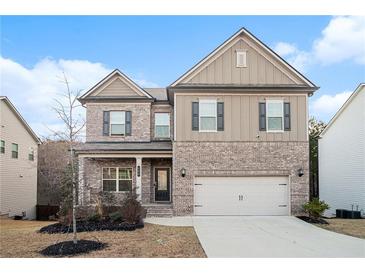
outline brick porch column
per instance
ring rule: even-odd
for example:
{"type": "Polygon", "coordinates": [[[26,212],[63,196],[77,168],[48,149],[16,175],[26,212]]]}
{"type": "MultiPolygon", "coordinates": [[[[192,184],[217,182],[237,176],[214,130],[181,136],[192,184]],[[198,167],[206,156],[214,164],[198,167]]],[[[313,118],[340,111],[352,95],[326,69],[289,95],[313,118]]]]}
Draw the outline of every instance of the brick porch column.
{"type": "Polygon", "coordinates": [[[142,199],[142,157],[136,157],[136,190],[137,198],[140,202],[142,199]]]}

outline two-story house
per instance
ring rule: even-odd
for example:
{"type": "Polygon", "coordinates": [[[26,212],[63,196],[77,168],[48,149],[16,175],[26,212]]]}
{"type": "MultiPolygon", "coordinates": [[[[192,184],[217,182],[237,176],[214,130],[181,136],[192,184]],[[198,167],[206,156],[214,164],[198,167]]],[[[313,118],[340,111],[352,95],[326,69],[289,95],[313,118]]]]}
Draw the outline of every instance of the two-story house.
{"type": "Polygon", "coordinates": [[[169,86],[161,89],[141,88],[118,70],[114,71],[86,93],[79,99],[87,109],[86,142],[78,150],[80,178],[80,205],[91,205],[100,191],[110,191],[121,197],[128,191],[135,188],[140,200],[148,209],[149,215],[287,215],[299,213],[303,204],[309,200],[308,98],[317,88],[316,86],[245,29],[241,29],[169,86]]]}
{"type": "Polygon", "coordinates": [[[37,169],[38,147],[40,140],[9,99],[5,96],[0,96],[0,215],[4,215],[9,217],[18,216],[22,216],[27,219],[36,219],[37,190],[37,169]]]}

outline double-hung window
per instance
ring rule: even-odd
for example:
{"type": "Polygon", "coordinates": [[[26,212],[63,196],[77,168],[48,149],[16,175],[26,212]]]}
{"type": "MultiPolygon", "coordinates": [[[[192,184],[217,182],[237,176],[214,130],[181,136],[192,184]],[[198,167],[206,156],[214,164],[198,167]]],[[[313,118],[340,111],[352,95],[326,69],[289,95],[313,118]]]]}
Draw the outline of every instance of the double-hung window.
{"type": "Polygon", "coordinates": [[[35,149],[31,148],[29,154],[28,153],[28,158],[30,161],[34,161],[34,150],[35,149]]]}
{"type": "Polygon", "coordinates": [[[0,142],[0,153],[5,153],[5,142],[6,141],[2,140],[0,142]]]}
{"type": "Polygon", "coordinates": [[[111,111],[110,114],[110,134],[116,136],[124,136],[125,134],[125,111],[111,111]]]}
{"type": "Polygon", "coordinates": [[[18,158],[18,144],[12,143],[12,158],[18,158]]]}
{"type": "Polygon", "coordinates": [[[155,138],[169,138],[170,136],[170,114],[168,113],[155,113],[155,138]]]}
{"type": "Polygon", "coordinates": [[[217,131],[217,101],[215,100],[199,100],[199,131],[204,132],[213,132],[217,131]]]}
{"type": "Polygon", "coordinates": [[[284,125],[283,126],[284,121],[283,116],[283,101],[279,100],[268,100],[266,105],[267,107],[267,131],[275,132],[279,132],[283,131],[284,125]]]}
{"type": "Polygon", "coordinates": [[[126,191],[131,191],[132,189],[132,168],[127,168],[115,167],[111,168],[107,167],[102,169],[102,175],[103,191],[121,192],[126,191]]]}

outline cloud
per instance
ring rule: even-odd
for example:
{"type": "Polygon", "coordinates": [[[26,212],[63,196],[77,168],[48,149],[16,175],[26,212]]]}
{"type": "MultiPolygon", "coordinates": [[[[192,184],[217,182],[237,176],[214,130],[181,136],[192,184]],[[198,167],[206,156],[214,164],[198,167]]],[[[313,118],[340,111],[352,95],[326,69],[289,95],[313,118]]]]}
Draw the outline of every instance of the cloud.
{"type": "Polygon", "coordinates": [[[365,64],[365,17],[347,16],[337,16],[332,18],[327,26],[323,30],[320,37],[313,42],[310,50],[308,51],[300,50],[296,45],[284,42],[279,42],[274,45],[274,50],[296,68],[302,71],[306,70],[312,65],[316,64],[325,65],[329,65],[349,60],[359,64],[365,64]]]}
{"type": "Polygon", "coordinates": [[[293,44],[288,43],[284,42],[278,42],[274,47],[274,51],[278,54],[282,56],[286,56],[291,55],[297,52],[298,51],[297,47],[293,44]]]}
{"type": "Polygon", "coordinates": [[[365,64],[365,17],[351,16],[340,16],[332,18],[332,19],[322,32],[322,36],[314,42],[313,49],[314,55],[319,62],[325,65],[328,65],[348,60],[352,60],[357,63],[361,64],[365,64]]]}
{"type": "MultiPolygon", "coordinates": [[[[4,58],[0,56],[1,84],[1,95],[8,96],[26,120],[37,134],[41,136],[48,136],[53,132],[48,129],[57,130],[63,129],[62,124],[51,108],[55,105],[54,98],[60,99],[60,94],[64,94],[65,90],[65,86],[62,82],[63,72],[66,74],[72,90],[84,92],[112,71],[111,69],[101,63],[86,61],[88,60],[68,60],[62,59],[56,60],[49,58],[45,58],[36,63],[32,68],[27,68],[20,64],[10,59],[4,58]]],[[[139,77],[134,81],[143,86],[147,84],[154,86],[157,85],[139,77]]],[[[79,107],[77,113],[78,116],[85,117],[85,108],[79,107]]]]}
{"type": "Polygon", "coordinates": [[[332,117],[339,109],[342,106],[352,93],[351,91],[344,91],[333,95],[329,95],[327,94],[323,95],[316,99],[315,99],[310,103],[309,108],[311,115],[315,114],[316,117],[320,116],[328,119],[332,117]]]}
{"type": "Polygon", "coordinates": [[[311,61],[310,54],[310,53],[303,51],[299,50],[296,45],[284,42],[279,42],[274,45],[274,51],[281,56],[286,58],[287,61],[293,66],[297,69],[301,71],[305,71],[311,61]]]}

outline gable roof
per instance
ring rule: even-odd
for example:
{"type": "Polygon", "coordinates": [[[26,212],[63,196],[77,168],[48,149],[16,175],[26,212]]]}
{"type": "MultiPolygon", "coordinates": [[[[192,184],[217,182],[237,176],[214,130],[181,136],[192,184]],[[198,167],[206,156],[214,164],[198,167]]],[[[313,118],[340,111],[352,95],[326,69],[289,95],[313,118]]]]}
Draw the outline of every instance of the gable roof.
{"type": "Polygon", "coordinates": [[[365,89],[365,83],[360,83],[353,93],[350,96],[336,113],[332,118],[320,135],[320,138],[324,136],[324,135],[327,131],[333,124],[341,114],[351,103],[354,99],[360,92],[360,91],[365,89]]]}
{"type": "Polygon", "coordinates": [[[175,87],[194,73],[202,69],[204,69],[203,64],[208,60],[215,57],[217,58],[216,54],[221,50],[228,44],[233,41],[241,35],[243,34],[246,35],[253,40],[258,44],[271,56],[282,64],[287,68],[295,75],[303,81],[309,88],[317,89],[316,85],[313,83],[288,63],[271,49],[246,29],[242,28],[239,30],[219,46],[199,62],[170,85],[171,87],[175,87]]]}
{"type": "Polygon", "coordinates": [[[0,96],[0,100],[5,102],[16,116],[26,129],[33,138],[37,143],[41,143],[40,139],[38,137],[29,125],[21,115],[15,107],[11,102],[6,96],[0,96]]]}
{"type": "Polygon", "coordinates": [[[148,98],[151,99],[153,98],[150,94],[138,85],[123,73],[118,69],[115,69],[90,89],[81,96],[78,98],[82,100],[85,99],[98,89],[100,87],[107,82],[113,77],[117,75],[118,76],[125,81],[128,85],[130,87],[140,93],[141,93],[148,98]]]}
{"type": "Polygon", "coordinates": [[[168,100],[167,96],[167,92],[166,88],[145,88],[146,91],[153,96],[156,100],[157,101],[166,101],[168,100]]]}

